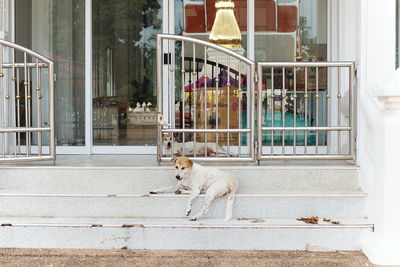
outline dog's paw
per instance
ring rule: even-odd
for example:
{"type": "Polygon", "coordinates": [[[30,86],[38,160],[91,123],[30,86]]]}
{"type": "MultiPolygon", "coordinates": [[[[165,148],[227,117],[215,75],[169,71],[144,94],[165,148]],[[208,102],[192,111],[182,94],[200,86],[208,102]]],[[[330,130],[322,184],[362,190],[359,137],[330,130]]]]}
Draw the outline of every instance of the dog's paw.
{"type": "Polygon", "coordinates": [[[188,219],[191,221],[196,221],[198,219],[196,217],[192,217],[188,219]]]}
{"type": "Polygon", "coordinates": [[[189,211],[186,211],[186,216],[189,216],[191,212],[191,210],[187,210],[189,211]]]}
{"type": "Polygon", "coordinates": [[[179,194],[178,195],[182,194],[182,191],[178,189],[178,190],[175,191],[175,194],[179,194]]]}
{"type": "Polygon", "coordinates": [[[155,191],[149,191],[150,194],[157,194],[157,192],[155,191]]]}

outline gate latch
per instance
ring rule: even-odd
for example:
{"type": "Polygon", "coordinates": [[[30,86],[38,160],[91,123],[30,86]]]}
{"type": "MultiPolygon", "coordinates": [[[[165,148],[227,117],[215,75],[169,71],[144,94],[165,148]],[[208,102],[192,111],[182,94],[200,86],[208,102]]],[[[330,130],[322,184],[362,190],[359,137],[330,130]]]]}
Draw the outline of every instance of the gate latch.
{"type": "Polygon", "coordinates": [[[165,123],[163,119],[163,115],[162,114],[158,114],[158,123],[159,125],[163,125],[165,123]]]}

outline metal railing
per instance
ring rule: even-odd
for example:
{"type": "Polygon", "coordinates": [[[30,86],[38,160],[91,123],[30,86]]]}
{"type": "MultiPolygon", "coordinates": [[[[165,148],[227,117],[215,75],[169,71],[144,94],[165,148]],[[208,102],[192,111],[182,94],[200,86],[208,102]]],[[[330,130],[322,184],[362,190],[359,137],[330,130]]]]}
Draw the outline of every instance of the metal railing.
{"type": "Polygon", "coordinates": [[[202,160],[253,161],[257,160],[322,159],[354,160],[355,152],[355,93],[354,89],[355,71],[355,62],[265,62],[255,63],[230,50],[205,41],[182,36],[159,34],[157,38],[157,84],[159,121],[158,126],[158,161],[167,160],[174,156],[184,155],[202,160]],[[232,103],[237,104],[238,110],[232,119],[233,108],[232,103]],[[254,89],[257,81],[257,95],[254,89]],[[255,143],[255,131],[258,135],[255,143]]]}
{"type": "Polygon", "coordinates": [[[55,160],[54,107],[53,62],[45,57],[26,48],[4,40],[0,40],[0,139],[0,161],[23,161],[46,160],[55,160]]]}
{"type": "Polygon", "coordinates": [[[355,72],[354,62],[300,62],[270,63],[262,62],[257,64],[258,82],[258,131],[258,160],[275,159],[283,160],[288,159],[333,159],[350,160],[354,159],[355,139],[354,132],[355,128],[354,121],[354,86],[355,72]]]}
{"type": "Polygon", "coordinates": [[[201,40],[182,36],[157,34],[157,110],[159,115],[158,126],[158,161],[164,161],[178,155],[184,155],[201,160],[248,161],[255,161],[254,137],[255,133],[255,96],[254,92],[255,84],[255,63],[248,59],[226,48],[201,40]]]}

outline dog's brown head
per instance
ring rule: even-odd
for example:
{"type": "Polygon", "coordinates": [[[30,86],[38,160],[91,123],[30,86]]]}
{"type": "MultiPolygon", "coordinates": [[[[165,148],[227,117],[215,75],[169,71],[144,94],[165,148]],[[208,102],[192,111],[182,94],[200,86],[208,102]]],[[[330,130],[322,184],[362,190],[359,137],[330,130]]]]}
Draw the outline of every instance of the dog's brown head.
{"type": "Polygon", "coordinates": [[[168,149],[172,147],[172,134],[164,134],[163,137],[163,143],[168,149]]]}
{"type": "Polygon", "coordinates": [[[182,157],[173,158],[169,161],[175,166],[176,172],[176,179],[179,181],[181,181],[185,176],[188,172],[190,172],[193,166],[193,161],[188,158],[184,156],[180,156],[182,157]]]}

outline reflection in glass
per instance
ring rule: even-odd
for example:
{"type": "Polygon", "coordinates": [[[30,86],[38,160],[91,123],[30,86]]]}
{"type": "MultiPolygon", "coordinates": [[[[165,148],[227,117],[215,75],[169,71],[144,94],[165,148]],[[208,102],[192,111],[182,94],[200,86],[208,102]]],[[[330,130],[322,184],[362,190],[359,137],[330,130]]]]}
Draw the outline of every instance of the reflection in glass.
{"type": "MultiPolygon", "coordinates": [[[[281,0],[277,1],[267,0],[255,1],[255,53],[256,61],[278,62],[327,61],[327,0],[309,0],[305,1],[293,0],[281,0]]],[[[319,68],[317,74],[317,68],[277,68],[273,70],[269,68],[263,74],[262,96],[263,100],[263,110],[261,119],[266,127],[275,126],[275,127],[286,126],[286,127],[323,126],[327,124],[327,88],[328,73],[326,68],[319,68]],[[315,91],[318,83],[318,93],[315,91]]],[[[284,132],[277,131],[273,133],[265,133],[262,140],[264,145],[279,145],[283,143],[287,145],[315,145],[316,141],[321,145],[326,144],[326,132],[318,132],[319,136],[314,132],[284,132]]]]}
{"type": "MultiPolygon", "coordinates": [[[[33,50],[49,58],[54,62],[55,80],[55,123],[56,145],[85,145],[85,139],[85,62],[85,0],[59,0],[55,1],[45,0],[17,0],[15,4],[15,37],[16,43],[33,50]]],[[[36,75],[34,69],[31,74],[32,79],[31,84],[36,84],[36,75]]],[[[16,60],[23,63],[23,54],[16,54],[16,60]]],[[[47,84],[41,84],[43,94],[48,92],[47,84]]],[[[49,101],[47,95],[43,95],[43,101],[49,101]]],[[[48,138],[43,144],[48,144],[48,138]]],[[[49,119],[43,118],[44,123],[49,119]]],[[[47,106],[47,102],[43,104],[43,107],[47,106]]],[[[23,82],[22,77],[20,77],[20,82],[23,82]]]]}
{"type": "Polygon", "coordinates": [[[93,2],[93,140],[95,145],[156,145],[156,139],[156,34],[160,32],[162,20],[161,0],[138,1],[119,0],[117,1],[100,0],[93,2]]]}

